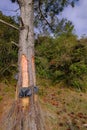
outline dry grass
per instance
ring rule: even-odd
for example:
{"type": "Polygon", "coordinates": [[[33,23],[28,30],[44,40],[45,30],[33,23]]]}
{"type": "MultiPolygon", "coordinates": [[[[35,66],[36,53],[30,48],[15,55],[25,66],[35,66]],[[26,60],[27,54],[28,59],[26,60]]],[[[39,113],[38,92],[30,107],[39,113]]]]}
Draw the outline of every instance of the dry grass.
{"type": "Polygon", "coordinates": [[[78,91],[66,88],[58,86],[52,87],[54,86],[47,87],[49,86],[42,86],[42,88],[40,88],[40,95],[43,91],[43,96],[41,96],[42,98],[43,104],[42,102],[43,106],[43,109],[45,106],[46,111],[51,114],[47,114],[47,117],[49,121],[50,125],[50,126],[52,129],[53,130],[87,130],[87,93],[83,93],[78,91]]]}
{"type": "MultiPolygon", "coordinates": [[[[53,86],[49,85],[49,83],[45,81],[39,81],[45,84],[43,86],[39,83],[40,88],[39,92],[40,104],[35,104],[36,106],[34,110],[36,114],[35,114],[37,119],[38,125],[38,130],[43,130],[43,129],[47,130],[87,130],[87,93],[84,93],[77,91],[58,86],[53,86]],[[40,128],[44,128],[42,129],[40,128]]],[[[0,94],[2,98],[0,102],[0,113],[1,113],[7,110],[8,111],[4,114],[5,116],[4,120],[3,118],[4,125],[3,129],[1,129],[1,125],[0,128],[0,130],[30,130],[31,128],[29,127],[32,127],[30,122],[31,118],[31,112],[27,111],[24,115],[23,112],[20,110],[19,112],[19,106],[17,102],[15,102],[12,104],[14,97],[13,95],[14,91],[10,89],[12,89],[13,88],[8,88],[8,89],[4,87],[2,87],[6,85],[0,84],[0,94]],[[7,90],[4,93],[4,88],[7,90]],[[11,107],[11,108],[9,107],[10,105],[11,107]],[[22,126],[23,128],[20,127],[22,126]],[[8,107],[7,105],[8,103],[8,107]]]]}

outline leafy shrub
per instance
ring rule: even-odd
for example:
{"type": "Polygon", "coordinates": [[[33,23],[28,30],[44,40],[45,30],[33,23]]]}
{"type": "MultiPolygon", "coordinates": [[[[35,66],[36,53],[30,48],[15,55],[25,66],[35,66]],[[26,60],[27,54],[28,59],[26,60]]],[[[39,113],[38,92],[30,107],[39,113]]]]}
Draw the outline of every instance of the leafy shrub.
{"type": "Polygon", "coordinates": [[[51,79],[54,83],[58,83],[58,82],[62,81],[69,86],[80,89],[81,90],[85,89],[85,85],[87,78],[87,49],[86,45],[84,41],[84,39],[79,41],[78,41],[76,36],[72,35],[68,36],[65,34],[64,34],[59,37],[54,39],[53,39],[49,37],[39,37],[38,41],[36,44],[36,66],[37,74],[42,77],[51,79]]]}
{"type": "MultiPolygon", "coordinates": [[[[0,79],[3,80],[1,79],[6,78],[10,79],[15,71],[17,71],[17,62],[18,56],[17,51],[18,53],[18,49],[13,43],[12,45],[12,41],[19,43],[18,42],[18,32],[15,30],[11,28],[10,28],[7,26],[1,23],[0,24],[0,79]]],[[[0,18],[6,21],[15,25],[17,25],[14,20],[10,17],[4,16],[0,11],[0,18]]]]}

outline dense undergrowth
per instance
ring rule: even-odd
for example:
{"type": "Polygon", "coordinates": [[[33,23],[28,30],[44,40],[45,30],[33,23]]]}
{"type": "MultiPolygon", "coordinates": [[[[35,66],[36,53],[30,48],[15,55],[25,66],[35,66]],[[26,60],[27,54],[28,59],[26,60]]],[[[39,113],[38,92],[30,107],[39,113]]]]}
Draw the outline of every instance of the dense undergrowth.
{"type": "Polygon", "coordinates": [[[77,88],[81,90],[84,90],[86,86],[87,76],[87,61],[86,63],[87,55],[87,39],[85,39],[77,40],[77,37],[73,35],[70,35],[64,34],[59,37],[54,39],[53,38],[45,37],[39,37],[37,42],[36,43],[36,69],[37,75],[39,75],[41,77],[48,78],[46,79],[51,79],[52,82],[56,84],[62,81],[64,83],[69,87],[72,87],[77,88]]]}

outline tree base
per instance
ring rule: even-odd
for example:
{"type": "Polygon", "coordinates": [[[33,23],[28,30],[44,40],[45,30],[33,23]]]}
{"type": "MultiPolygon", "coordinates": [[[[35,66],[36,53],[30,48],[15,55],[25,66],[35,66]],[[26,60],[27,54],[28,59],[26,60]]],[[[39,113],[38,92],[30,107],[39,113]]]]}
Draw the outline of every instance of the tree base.
{"type": "Polygon", "coordinates": [[[12,105],[9,111],[10,112],[5,113],[2,120],[0,124],[0,130],[46,130],[44,122],[44,120],[40,107],[39,103],[37,101],[34,105],[34,107],[32,107],[31,111],[28,106],[26,111],[23,111],[20,101],[15,102],[17,101],[15,101],[12,105]]]}

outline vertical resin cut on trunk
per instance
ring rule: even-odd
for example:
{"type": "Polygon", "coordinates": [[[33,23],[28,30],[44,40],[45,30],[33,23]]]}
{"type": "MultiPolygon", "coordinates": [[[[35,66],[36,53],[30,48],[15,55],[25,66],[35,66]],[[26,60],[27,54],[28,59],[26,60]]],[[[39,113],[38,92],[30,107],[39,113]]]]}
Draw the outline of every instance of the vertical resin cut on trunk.
{"type": "Polygon", "coordinates": [[[28,71],[28,64],[27,59],[25,55],[22,55],[21,60],[22,74],[22,87],[28,87],[29,85],[28,71]]]}
{"type": "MultiPolygon", "coordinates": [[[[23,54],[21,57],[21,61],[22,75],[22,87],[29,87],[29,83],[28,72],[28,62],[27,57],[23,54]]],[[[23,110],[27,110],[26,109],[29,105],[29,98],[27,96],[26,98],[22,98],[22,104],[23,110]]]]}

